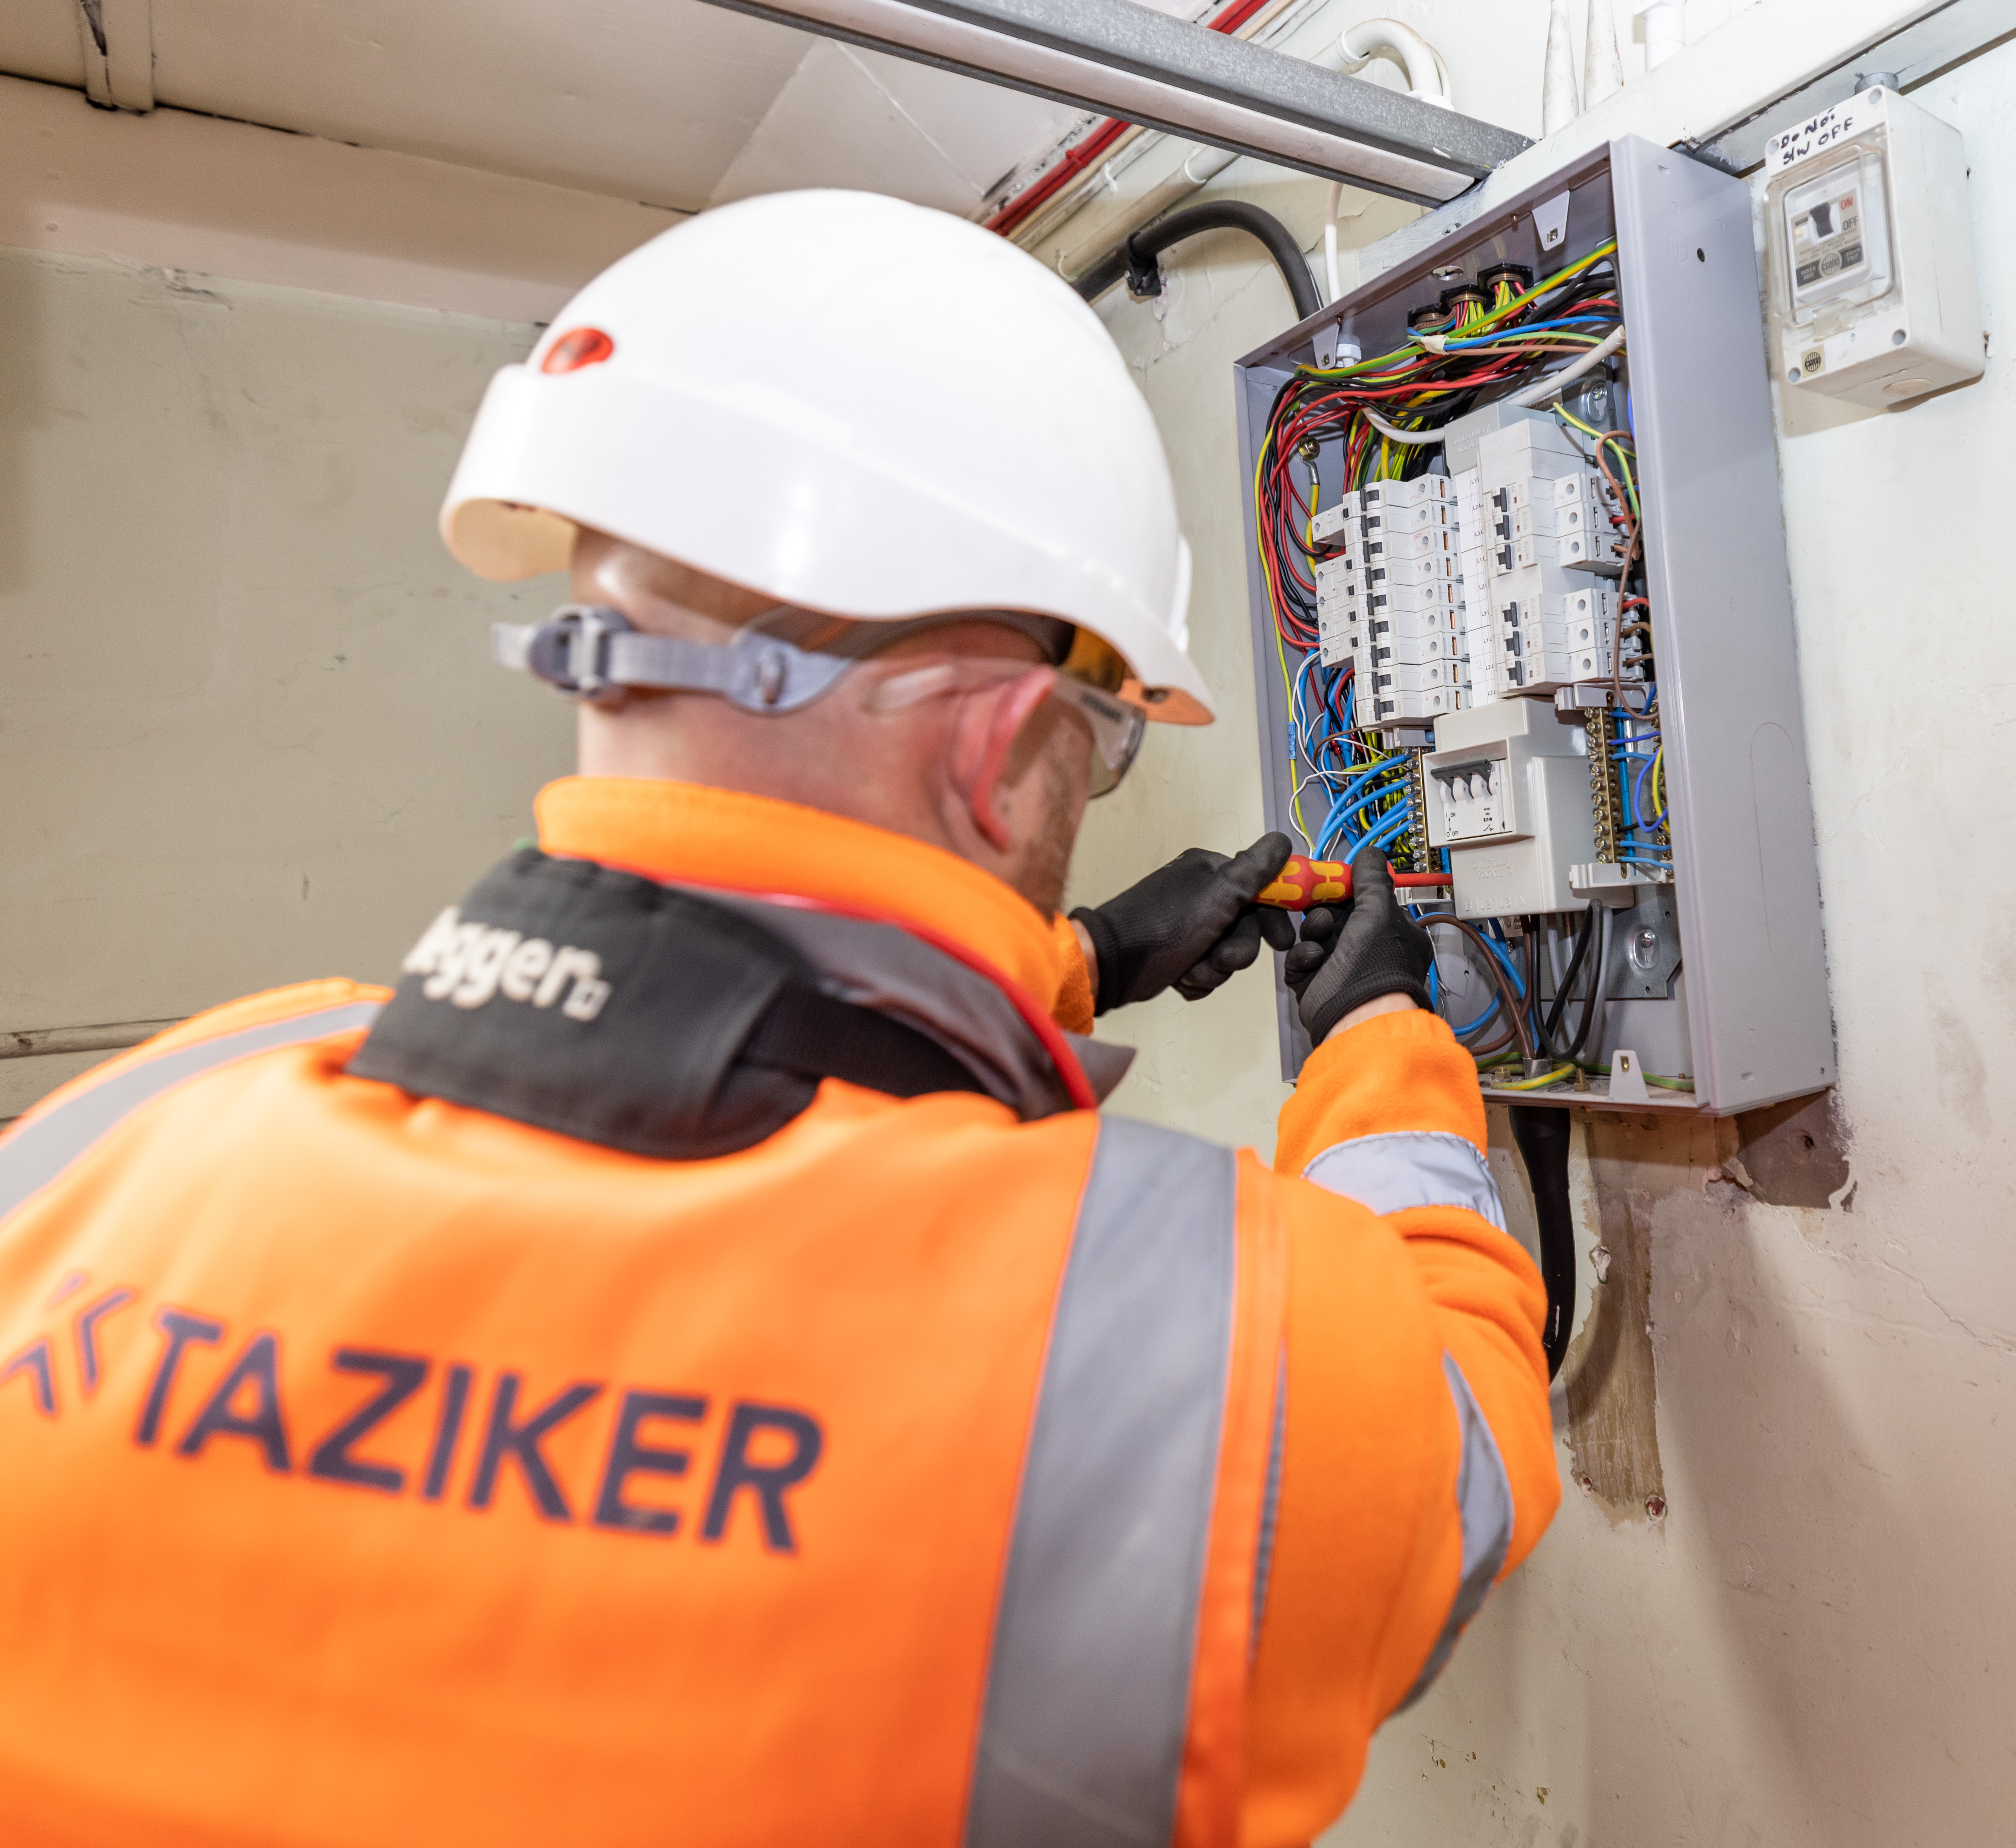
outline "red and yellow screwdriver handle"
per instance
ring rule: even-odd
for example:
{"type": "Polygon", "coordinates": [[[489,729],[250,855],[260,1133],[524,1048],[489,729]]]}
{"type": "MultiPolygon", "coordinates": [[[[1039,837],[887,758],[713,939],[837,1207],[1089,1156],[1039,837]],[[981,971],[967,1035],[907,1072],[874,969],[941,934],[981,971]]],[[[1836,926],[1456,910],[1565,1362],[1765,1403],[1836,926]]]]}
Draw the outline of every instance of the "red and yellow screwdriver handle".
{"type": "MultiPolygon", "coordinates": [[[[1256,895],[1255,902],[1287,910],[1305,910],[1317,906],[1346,902],[1352,894],[1352,870],[1348,863],[1313,859],[1291,856],[1273,882],[1256,895]]],[[[1448,874],[1393,873],[1394,884],[1399,888],[1445,886],[1450,883],[1448,874]]]]}

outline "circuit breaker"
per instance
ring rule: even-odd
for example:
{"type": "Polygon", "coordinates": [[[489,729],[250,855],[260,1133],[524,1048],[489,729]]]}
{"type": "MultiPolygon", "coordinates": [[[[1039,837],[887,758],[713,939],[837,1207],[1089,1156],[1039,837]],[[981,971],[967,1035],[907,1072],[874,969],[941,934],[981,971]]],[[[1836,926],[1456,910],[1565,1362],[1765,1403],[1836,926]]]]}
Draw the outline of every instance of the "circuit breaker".
{"type": "MultiPolygon", "coordinates": [[[[1448,877],[1403,888],[1436,942],[1435,1004],[1477,1059],[1485,1094],[1528,1102],[1727,1112],[1824,1089],[1835,1072],[1769,396],[1749,192],[1743,182],[1674,151],[1625,137],[1466,223],[1446,225],[1357,290],[1238,362],[1254,636],[1268,821],[1319,859],[1378,848],[1399,870],[1448,877]]],[[[1285,989],[1279,993],[1284,1074],[1309,1050],[1285,989]]],[[[1880,107],[1888,175],[1911,138],[1889,98],[1880,107]]],[[[1843,230],[1801,194],[1779,223],[1843,230]]],[[[1892,227],[1894,272],[1910,282],[1913,244],[1892,227]]]]}
{"type": "Polygon", "coordinates": [[[1771,139],[1766,150],[1764,217],[1773,325],[1780,372],[1789,385],[1881,409],[1981,376],[1985,362],[1967,197],[1967,160],[1959,132],[1911,100],[1877,86],[1771,139]]]}

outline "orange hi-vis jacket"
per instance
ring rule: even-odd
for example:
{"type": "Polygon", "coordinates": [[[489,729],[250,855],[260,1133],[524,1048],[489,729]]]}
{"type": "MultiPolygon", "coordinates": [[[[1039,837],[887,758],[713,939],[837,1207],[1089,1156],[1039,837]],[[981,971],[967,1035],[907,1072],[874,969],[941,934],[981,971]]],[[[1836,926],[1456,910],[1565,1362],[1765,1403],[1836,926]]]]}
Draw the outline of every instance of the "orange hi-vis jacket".
{"type": "MultiPolygon", "coordinates": [[[[153,1848],[454,1848],[456,1844],[1273,1844],[1307,1842],[1348,1802],[1374,1728],[1434,1674],[1491,1586],[1532,1548],[1557,1501],[1536,1270],[1502,1225],[1471,1061],[1429,1014],[1380,1016],[1319,1049],[1283,1115],[1276,1169],[1190,1137],[1098,1114],[1085,974],[1067,938],[986,874],[927,846],[780,802],[671,784],[571,780],[541,796],[542,855],[520,856],[423,936],[398,992],[328,980],[249,998],[189,1021],[45,1100],[0,1145],[0,1843],[153,1848]],[[652,1088],[680,1057],[643,997],[662,964],[567,925],[506,929],[477,908],[524,889],[646,934],[692,917],[787,950],[819,1007],[867,1010],[962,1086],[906,1094],[808,1078],[773,1129],[758,1107],[798,1079],[742,1072],[745,1145],[697,1156],[658,1152],[652,1088]]],[[[686,1004],[733,1013],[737,965],[701,959],[686,1004]]],[[[681,1134],[714,1133],[726,1104],[687,1098],[681,1134]]]]}

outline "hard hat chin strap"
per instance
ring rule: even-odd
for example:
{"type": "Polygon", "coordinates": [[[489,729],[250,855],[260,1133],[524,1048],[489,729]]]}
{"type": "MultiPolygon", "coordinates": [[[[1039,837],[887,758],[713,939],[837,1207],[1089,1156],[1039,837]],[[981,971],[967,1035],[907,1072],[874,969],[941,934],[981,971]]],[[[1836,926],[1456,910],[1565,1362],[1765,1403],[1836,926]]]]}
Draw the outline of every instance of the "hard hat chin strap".
{"type": "MultiPolygon", "coordinates": [[[[760,616],[726,643],[706,643],[639,632],[620,611],[607,606],[571,603],[538,625],[492,625],[492,657],[502,665],[527,672],[575,698],[596,704],[617,704],[627,690],[692,691],[714,693],[754,714],[779,714],[800,709],[826,693],[850,666],[904,636],[949,622],[972,620],[975,613],[954,613],[908,621],[854,623],[838,647],[810,651],[765,632],[760,616]]],[[[1037,625],[1013,614],[988,612],[981,618],[1018,629],[1047,643],[1037,625]]],[[[769,614],[788,614],[787,605],[769,614]]]]}

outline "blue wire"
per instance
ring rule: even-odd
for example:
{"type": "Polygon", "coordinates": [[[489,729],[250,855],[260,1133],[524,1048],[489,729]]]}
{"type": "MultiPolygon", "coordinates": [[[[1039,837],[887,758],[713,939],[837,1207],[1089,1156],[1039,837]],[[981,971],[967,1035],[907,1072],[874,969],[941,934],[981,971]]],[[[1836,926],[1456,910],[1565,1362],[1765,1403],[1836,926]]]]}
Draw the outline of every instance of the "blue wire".
{"type": "MultiPolygon", "coordinates": [[[[1411,816],[1411,804],[1405,799],[1405,791],[1400,791],[1402,798],[1396,807],[1384,811],[1372,819],[1356,838],[1352,850],[1354,853],[1370,845],[1386,845],[1405,830],[1411,816]]],[[[1375,792],[1384,795],[1393,792],[1375,792]]]]}
{"type": "Polygon", "coordinates": [[[1328,843],[1339,831],[1351,838],[1347,824],[1351,814],[1368,802],[1406,794],[1405,784],[1368,791],[1368,786],[1381,777],[1402,767],[1405,759],[1385,758],[1355,777],[1338,796],[1319,833],[1319,840],[1328,843]]]}
{"type": "Polygon", "coordinates": [[[1391,799],[1396,792],[1391,788],[1371,790],[1355,801],[1349,801],[1341,796],[1330,812],[1330,820],[1340,821],[1359,809],[1372,804],[1391,799]]]}
{"type": "Polygon", "coordinates": [[[1651,769],[1654,758],[1647,757],[1639,768],[1633,782],[1633,806],[1634,812],[1641,816],[1644,815],[1643,797],[1643,788],[1645,780],[1651,769]]]}
{"type": "Polygon", "coordinates": [[[1523,333],[1550,329],[1584,326],[1615,326],[1615,317],[1597,315],[1574,315],[1538,322],[1521,322],[1514,328],[1503,329],[1483,336],[1465,337],[1449,337],[1444,341],[1445,351],[1500,344],[1505,333],[1515,332],[1523,333]]]}
{"type": "Polygon", "coordinates": [[[1487,935],[1486,940],[1510,978],[1515,996],[1522,1001],[1525,994],[1523,982],[1500,937],[1487,935]]]}
{"type": "Polygon", "coordinates": [[[1493,984],[1492,998],[1488,1008],[1471,1022],[1461,1025],[1451,1023],[1452,1031],[1460,1037],[1466,1037],[1487,1025],[1499,1009],[1500,1001],[1493,984]]]}
{"type": "MultiPolygon", "coordinates": [[[[1460,1037],[1475,1032],[1488,1023],[1498,1010],[1500,1002],[1494,982],[1492,999],[1485,1010],[1471,1022],[1460,1026],[1450,1023],[1453,1032],[1460,1037]]],[[[1438,961],[1431,960],[1428,983],[1431,1010],[1438,1010],[1440,990],[1438,961]]],[[[1432,913],[1424,915],[1417,911],[1417,920],[1425,926],[1440,920],[1445,920],[1455,915],[1451,913],[1432,913]]]]}
{"type": "Polygon", "coordinates": [[[1409,808],[1404,806],[1394,815],[1388,823],[1382,827],[1367,844],[1384,847],[1389,845],[1406,830],[1411,817],[1409,808]]]}

